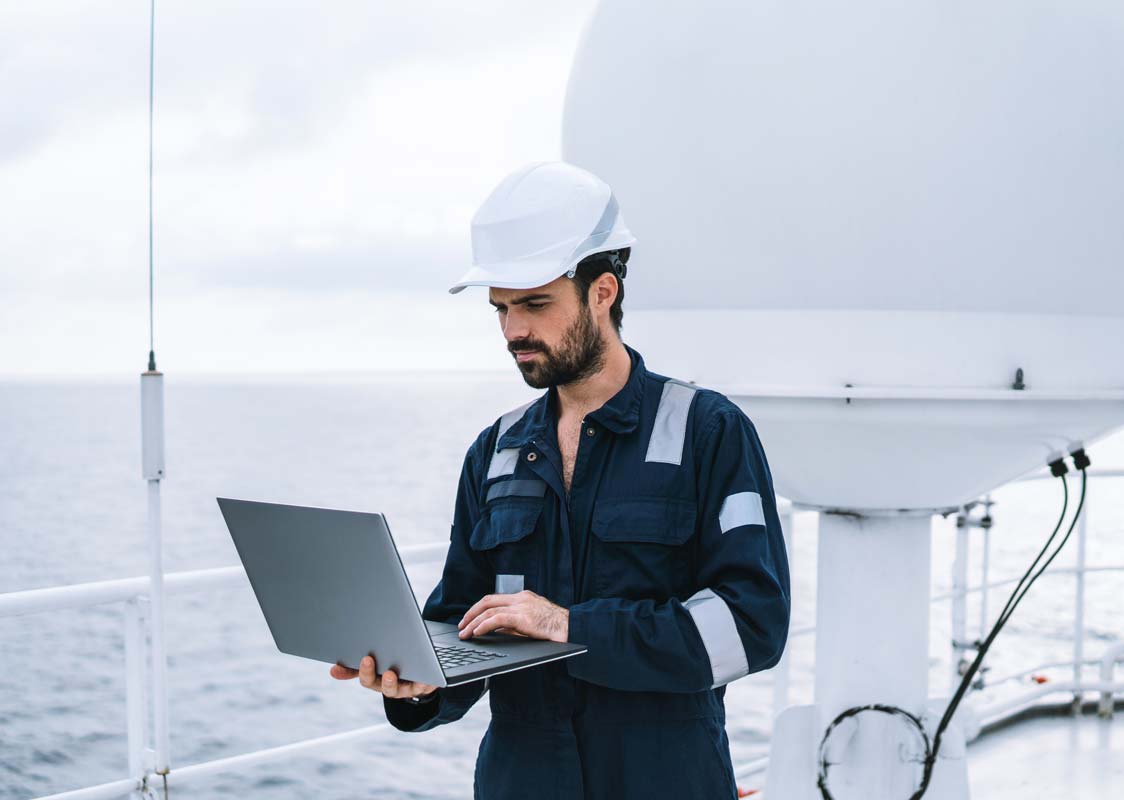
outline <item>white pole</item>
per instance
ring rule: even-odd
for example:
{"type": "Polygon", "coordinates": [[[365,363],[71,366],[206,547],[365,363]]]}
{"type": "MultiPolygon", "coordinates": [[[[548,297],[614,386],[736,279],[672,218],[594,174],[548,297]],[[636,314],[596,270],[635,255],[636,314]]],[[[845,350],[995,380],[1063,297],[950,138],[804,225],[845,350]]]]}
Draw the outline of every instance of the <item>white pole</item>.
{"type": "Polygon", "coordinates": [[[150,1],[149,101],[148,108],[148,256],[149,278],[149,355],[147,369],[141,377],[142,427],[142,476],[148,483],[146,532],[148,545],[150,581],[149,590],[151,635],[153,731],[154,737],[155,773],[166,776],[170,770],[168,708],[166,681],[166,655],[164,643],[163,577],[160,484],[165,475],[163,377],[156,367],[154,340],[154,236],[153,203],[154,169],[154,96],[155,0],[150,1]]]}
{"type": "Polygon", "coordinates": [[[1080,715],[1084,692],[1082,688],[1085,626],[1085,579],[1086,563],[1087,513],[1089,499],[1087,491],[1078,524],[1078,537],[1075,570],[1075,601],[1073,667],[1073,680],[1076,687],[1073,698],[1073,712],[1080,715]]]}
{"type": "Polygon", "coordinates": [[[982,643],[989,631],[988,621],[989,567],[990,533],[990,526],[984,526],[982,532],[983,536],[981,566],[980,610],[979,639],[982,643]]]}
{"type": "Polygon", "coordinates": [[[815,702],[827,717],[818,728],[821,732],[839,712],[852,706],[875,702],[893,704],[919,714],[927,699],[931,529],[930,516],[869,517],[847,514],[820,513],[818,531],[815,702]]]}
{"type": "MultiPolygon", "coordinates": [[[[786,645],[779,662],[772,671],[773,675],[773,721],[789,705],[790,666],[790,651],[793,643],[790,638],[786,645]]],[[[789,567],[790,579],[793,571],[794,557],[793,532],[794,518],[793,507],[789,501],[778,505],[778,515],[780,519],[789,567]]],[[[794,580],[789,581],[794,584],[794,580]]]]}
{"type": "Polygon", "coordinates": [[[950,691],[954,691],[961,679],[960,667],[966,635],[966,602],[968,567],[969,529],[970,516],[967,508],[962,507],[957,517],[957,524],[953,570],[953,584],[951,608],[951,638],[950,691]]]}
{"type": "Polygon", "coordinates": [[[163,374],[150,370],[141,375],[142,425],[142,473],[148,484],[147,525],[150,583],[150,609],[152,669],[152,699],[154,722],[155,772],[165,776],[169,771],[168,703],[166,685],[166,656],[164,640],[163,579],[160,482],[164,476],[163,374]]]}
{"type": "Polygon", "coordinates": [[[145,699],[145,678],[144,657],[145,653],[144,616],[140,603],[146,598],[134,597],[125,602],[125,637],[127,731],[129,775],[137,780],[139,786],[149,770],[145,757],[148,730],[147,725],[148,716],[145,699]]]}

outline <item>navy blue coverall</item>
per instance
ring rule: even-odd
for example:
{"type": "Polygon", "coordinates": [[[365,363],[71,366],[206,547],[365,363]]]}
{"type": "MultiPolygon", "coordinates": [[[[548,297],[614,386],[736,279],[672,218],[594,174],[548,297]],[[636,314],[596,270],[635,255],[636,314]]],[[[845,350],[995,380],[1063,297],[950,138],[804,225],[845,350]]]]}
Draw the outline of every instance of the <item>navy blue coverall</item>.
{"type": "Polygon", "coordinates": [[[633,366],[625,387],[583,421],[569,496],[565,490],[557,434],[557,391],[503,416],[480,434],[467,452],[459,484],[450,545],[441,580],[425,603],[423,618],[455,624],[485,594],[528,589],[569,610],[569,640],[589,646],[586,654],[438,691],[438,699],[420,704],[383,697],[387,718],[400,731],[422,731],[457,720],[490,688],[491,723],[480,745],[474,780],[476,800],[619,800],[665,798],[711,800],[736,797],[736,789],[725,727],[724,684],[778,663],[787,638],[790,604],[788,565],[769,468],[753,423],[724,395],[647,371],[639,353],[628,347],[633,366]]]}

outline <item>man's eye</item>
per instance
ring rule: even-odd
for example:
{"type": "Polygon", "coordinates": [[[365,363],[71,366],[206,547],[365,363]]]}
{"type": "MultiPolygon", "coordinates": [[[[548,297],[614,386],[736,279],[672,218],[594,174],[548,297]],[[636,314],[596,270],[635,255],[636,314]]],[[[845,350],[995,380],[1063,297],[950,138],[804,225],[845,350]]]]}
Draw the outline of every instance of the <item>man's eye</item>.
{"type": "Polygon", "coordinates": [[[506,307],[500,306],[494,306],[493,308],[494,312],[499,313],[506,311],[506,307]]]}
{"type": "Polygon", "coordinates": [[[544,307],[546,303],[532,303],[530,302],[526,304],[527,308],[534,310],[538,310],[544,307]]]}

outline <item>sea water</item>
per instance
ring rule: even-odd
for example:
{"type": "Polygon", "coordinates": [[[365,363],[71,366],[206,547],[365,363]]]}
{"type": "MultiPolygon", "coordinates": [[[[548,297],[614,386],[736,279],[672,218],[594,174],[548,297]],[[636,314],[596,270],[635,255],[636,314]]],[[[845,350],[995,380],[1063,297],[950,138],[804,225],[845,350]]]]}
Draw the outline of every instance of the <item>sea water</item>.
{"type": "MultiPolygon", "coordinates": [[[[474,437],[500,414],[536,395],[515,375],[397,374],[360,378],[335,376],[245,380],[166,379],[167,478],[162,485],[165,571],[172,572],[239,564],[215,501],[216,495],[385,512],[399,545],[446,541],[463,454],[474,437]]],[[[0,384],[0,593],[146,574],[145,485],[140,476],[138,380],[0,384]]],[[[381,697],[351,681],[334,681],[326,665],[278,653],[248,583],[167,597],[166,618],[172,767],[184,766],[385,722],[381,697]]],[[[0,800],[33,797],[127,777],[122,603],[0,619],[0,800]]],[[[486,695],[461,721],[418,735],[387,729],[369,741],[198,779],[178,790],[178,797],[317,798],[471,798],[475,755],[489,718],[486,695]]],[[[1072,656],[1073,576],[1044,576],[997,641],[988,660],[992,678],[1072,656]]],[[[1061,490],[1051,481],[1012,484],[993,493],[992,579],[1020,575],[1058,518],[1061,490]]],[[[773,713],[773,680],[769,672],[743,678],[727,688],[728,729],[735,766],[765,751],[773,713]]],[[[1124,478],[1090,482],[1088,562],[1124,565],[1124,478]]],[[[799,513],[792,517],[794,629],[814,623],[816,514],[799,513]]],[[[1087,591],[1088,658],[1124,634],[1116,614],[1124,573],[1090,574],[1087,591]]],[[[949,604],[937,602],[930,615],[932,694],[947,692],[949,677],[949,604]]],[[[807,635],[790,640],[791,703],[811,701],[814,638],[807,635]]],[[[933,528],[933,592],[948,590],[955,530],[952,519],[935,518],[933,528]]],[[[1124,436],[1090,447],[1094,468],[1124,466],[1124,436]]],[[[421,603],[439,578],[439,562],[409,568],[421,603]]],[[[972,575],[978,575],[981,534],[973,532],[972,575]]],[[[978,634],[978,604],[969,604],[969,638],[978,634]]],[[[997,688],[990,697],[1029,688],[1026,680],[997,688]]],[[[1054,565],[1072,565],[1076,542],[1072,541],[1054,565]]],[[[992,617],[1007,597],[1001,590],[988,598],[992,617]]],[[[764,784],[759,775],[739,782],[748,789],[764,784]]],[[[1065,679],[1066,671],[1044,670],[1044,676],[1065,679]]]]}

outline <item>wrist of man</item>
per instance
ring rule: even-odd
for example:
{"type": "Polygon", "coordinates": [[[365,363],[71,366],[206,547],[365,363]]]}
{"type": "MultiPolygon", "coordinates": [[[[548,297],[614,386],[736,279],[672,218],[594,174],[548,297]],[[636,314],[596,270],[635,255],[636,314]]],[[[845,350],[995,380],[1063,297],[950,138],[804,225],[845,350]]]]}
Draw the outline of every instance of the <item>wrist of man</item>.
{"type": "Polygon", "coordinates": [[[436,689],[427,694],[406,698],[408,702],[414,705],[420,705],[432,702],[437,699],[438,694],[438,690],[436,689]]]}

